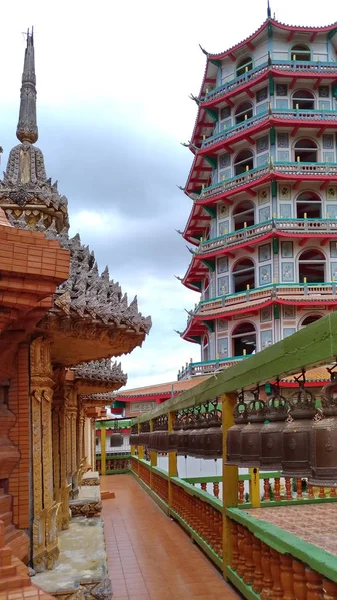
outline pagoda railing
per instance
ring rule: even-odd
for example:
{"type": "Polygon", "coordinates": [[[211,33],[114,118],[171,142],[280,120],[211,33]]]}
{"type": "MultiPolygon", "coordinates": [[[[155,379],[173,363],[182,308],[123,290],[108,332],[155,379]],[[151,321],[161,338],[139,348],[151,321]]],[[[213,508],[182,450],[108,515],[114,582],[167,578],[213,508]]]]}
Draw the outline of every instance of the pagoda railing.
{"type": "Polygon", "coordinates": [[[206,95],[203,102],[207,103],[221,97],[222,96],[249,82],[253,81],[268,71],[273,70],[286,71],[290,73],[330,73],[332,74],[337,72],[337,65],[333,62],[309,61],[298,61],[276,60],[271,60],[270,62],[266,61],[240,76],[236,77],[224,82],[221,86],[209,91],[206,95]]]}
{"type": "Polygon", "coordinates": [[[192,377],[203,375],[208,375],[213,374],[222,369],[231,367],[247,357],[248,356],[238,356],[236,357],[228,357],[220,358],[213,360],[204,361],[198,362],[192,362],[188,364],[185,369],[181,371],[178,375],[178,380],[183,380],[192,377]]]}
{"type": "Polygon", "coordinates": [[[270,162],[270,163],[254,168],[245,172],[212,185],[203,189],[200,196],[201,201],[216,197],[220,195],[251,183],[257,182],[263,178],[273,173],[277,175],[296,176],[300,176],[304,178],[317,177],[337,177],[337,163],[333,163],[313,162],[309,163],[305,162],[270,162]]]}
{"type": "Polygon", "coordinates": [[[328,218],[324,219],[280,219],[272,219],[220,236],[206,240],[200,243],[196,254],[206,254],[219,249],[232,248],[240,244],[258,239],[263,236],[272,231],[282,231],[286,233],[296,233],[301,234],[306,233],[337,233],[337,220],[328,218]]]}
{"type": "Polygon", "coordinates": [[[268,123],[272,119],[281,119],[286,121],[291,120],[299,120],[305,122],[320,122],[324,121],[333,122],[337,122],[337,111],[324,109],[316,110],[287,109],[271,108],[269,110],[262,112],[236,125],[231,126],[203,140],[201,147],[202,150],[217,144],[223,140],[229,139],[262,123],[268,123]]]}
{"type": "Polygon", "coordinates": [[[197,315],[201,317],[205,314],[220,308],[230,309],[249,303],[266,300],[269,298],[277,298],[281,299],[290,296],[295,297],[297,301],[300,296],[306,297],[311,296],[317,301],[320,300],[324,301],[328,297],[337,299],[336,282],[313,283],[278,283],[262,286],[248,290],[220,296],[207,300],[202,300],[189,315],[188,323],[197,315]]]}
{"type": "MultiPolygon", "coordinates": [[[[130,452],[127,454],[106,454],[106,469],[105,474],[116,474],[125,473],[130,471],[130,459],[131,457],[130,452]]],[[[102,474],[102,459],[101,454],[96,454],[96,471],[102,474]]]]}

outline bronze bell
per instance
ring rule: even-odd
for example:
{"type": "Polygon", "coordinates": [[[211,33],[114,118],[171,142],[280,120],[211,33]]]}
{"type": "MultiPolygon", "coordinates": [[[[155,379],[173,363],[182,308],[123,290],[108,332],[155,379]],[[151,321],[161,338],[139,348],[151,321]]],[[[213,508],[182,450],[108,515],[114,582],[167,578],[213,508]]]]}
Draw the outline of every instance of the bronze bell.
{"type": "Polygon", "coordinates": [[[163,453],[167,453],[168,451],[168,435],[169,435],[167,430],[160,430],[157,432],[157,451],[163,453]]]}
{"type": "Polygon", "coordinates": [[[172,452],[177,450],[178,441],[179,431],[182,431],[179,423],[178,418],[176,422],[173,426],[172,431],[172,432],[168,434],[168,452],[172,452]]]}
{"type": "Polygon", "coordinates": [[[261,430],[261,446],[260,469],[271,469],[280,470],[282,467],[282,433],[286,425],[286,421],[288,409],[287,400],[276,391],[266,402],[266,414],[265,418],[267,422],[263,426],[261,430]]]}
{"type": "Polygon", "coordinates": [[[311,474],[308,480],[308,484],[315,486],[337,487],[337,375],[330,370],[332,381],[323,388],[322,393],[322,406],[317,412],[311,432],[310,440],[311,454],[311,474]]]}
{"type": "Polygon", "coordinates": [[[304,388],[305,379],[300,383],[301,389],[292,393],[289,399],[289,414],[286,425],[283,430],[282,438],[282,475],[286,477],[294,477],[299,478],[308,476],[310,473],[310,437],[313,424],[313,418],[316,412],[315,405],[315,399],[312,393],[304,388]]]}
{"type": "Polygon", "coordinates": [[[153,451],[157,450],[157,446],[158,444],[157,440],[158,436],[158,431],[152,431],[151,433],[150,431],[148,442],[148,448],[153,451]]]}
{"type": "Polygon", "coordinates": [[[218,399],[212,403],[213,408],[208,417],[208,427],[205,431],[204,436],[204,451],[203,458],[207,460],[208,459],[214,459],[221,458],[223,454],[223,447],[222,424],[222,412],[218,408],[218,399]]]}
{"type": "Polygon", "coordinates": [[[114,424],[114,427],[113,432],[110,439],[110,446],[113,447],[119,447],[123,445],[123,437],[119,430],[117,419],[114,424]]]}
{"type": "Polygon", "coordinates": [[[184,415],[181,424],[181,429],[178,433],[177,455],[187,455],[188,451],[188,441],[190,430],[191,430],[192,414],[189,412],[184,415]]]}
{"type": "Polygon", "coordinates": [[[189,431],[187,452],[188,456],[195,457],[196,455],[196,443],[198,435],[201,430],[201,424],[204,418],[201,414],[201,407],[196,407],[195,412],[192,417],[191,426],[191,430],[189,431]]]}
{"type": "Polygon", "coordinates": [[[210,426],[209,419],[211,413],[208,411],[209,407],[209,403],[207,403],[204,408],[205,408],[205,412],[200,415],[199,429],[197,431],[195,440],[194,455],[197,458],[205,458],[205,436],[207,431],[210,426]]]}
{"type": "Polygon", "coordinates": [[[254,399],[248,404],[247,411],[247,423],[242,430],[241,435],[241,459],[240,466],[245,467],[259,467],[261,451],[261,431],[265,417],[265,402],[259,398],[259,391],[257,390],[253,392],[254,394],[254,399]]]}
{"type": "Polygon", "coordinates": [[[244,394],[243,390],[238,396],[238,401],[233,410],[235,425],[229,428],[227,435],[227,450],[226,465],[239,465],[241,461],[241,434],[244,427],[247,423],[247,407],[244,401],[244,394]]]}

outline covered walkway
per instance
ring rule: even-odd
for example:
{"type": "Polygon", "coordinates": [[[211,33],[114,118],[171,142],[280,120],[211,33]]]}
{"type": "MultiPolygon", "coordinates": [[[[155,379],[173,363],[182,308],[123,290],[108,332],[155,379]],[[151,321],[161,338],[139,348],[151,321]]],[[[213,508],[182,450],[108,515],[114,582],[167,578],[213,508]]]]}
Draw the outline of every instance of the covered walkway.
{"type": "Polygon", "coordinates": [[[177,523],[166,516],[141,488],[131,474],[101,477],[101,489],[115,491],[116,499],[103,500],[103,516],[110,577],[112,582],[114,600],[183,600],[195,598],[199,600],[234,600],[240,598],[230,585],[225,583],[221,575],[177,523]]]}

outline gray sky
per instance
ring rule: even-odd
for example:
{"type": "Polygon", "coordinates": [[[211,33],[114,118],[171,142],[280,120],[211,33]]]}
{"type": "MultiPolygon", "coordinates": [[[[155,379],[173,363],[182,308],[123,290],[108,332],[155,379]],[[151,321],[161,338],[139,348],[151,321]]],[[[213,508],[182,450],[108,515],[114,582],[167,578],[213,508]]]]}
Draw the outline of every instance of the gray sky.
{"type": "MultiPolygon", "coordinates": [[[[172,0],[168,3],[151,0],[116,0],[78,1],[17,0],[2,10],[2,28],[0,42],[2,60],[0,128],[0,145],[4,147],[3,167],[10,149],[16,142],[15,134],[25,39],[21,33],[34,24],[38,99],[39,148],[43,149],[48,176],[59,180],[59,190],[68,197],[72,233],[80,232],[83,242],[94,250],[101,269],[109,265],[111,276],[120,283],[131,299],[137,292],[141,313],[152,316],[153,328],[143,347],[121,361],[129,376],[128,388],[175,379],[178,369],[191,358],[199,361],[199,346],[182,341],[173,330],[183,330],[186,322],[184,307],[190,309],[198,299],[198,295],[184,288],[173,276],[185,274],[190,257],[184,242],[174,229],[183,229],[190,210],[190,201],[175,185],[184,185],[193,155],[178,143],[190,139],[197,108],[188,97],[189,93],[198,94],[205,66],[205,57],[198,47],[199,43],[210,52],[221,52],[251,34],[266,19],[266,0],[241,0],[240,4],[226,1],[172,0]]],[[[281,22],[314,26],[333,23],[337,18],[333,2],[319,5],[312,0],[279,0],[278,5],[271,0],[271,10],[281,22]]]]}

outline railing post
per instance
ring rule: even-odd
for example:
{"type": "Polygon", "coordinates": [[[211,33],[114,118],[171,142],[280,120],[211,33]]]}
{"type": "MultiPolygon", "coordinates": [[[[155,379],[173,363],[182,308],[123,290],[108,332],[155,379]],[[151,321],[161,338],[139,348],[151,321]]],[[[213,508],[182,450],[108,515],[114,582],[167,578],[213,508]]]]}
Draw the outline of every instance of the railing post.
{"type": "MultiPolygon", "coordinates": [[[[157,451],[153,450],[150,450],[150,468],[151,466],[150,473],[150,486],[152,490],[153,488],[153,478],[152,467],[158,466],[157,465],[157,451]]],[[[152,418],[150,421],[150,433],[154,432],[153,431],[154,425],[154,421],[152,418]]]]}
{"type": "Polygon", "coordinates": [[[252,505],[252,508],[259,508],[261,503],[260,498],[260,485],[259,468],[249,468],[250,478],[249,485],[250,501],[252,505]]]}
{"type": "MultiPolygon", "coordinates": [[[[177,464],[177,456],[176,451],[169,451],[168,454],[168,503],[169,513],[172,506],[172,490],[171,477],[178,477],[177,464]]],[[[168,412],[168,434],[172,433],[176,417],[176,412],[168,412]]]]}
{"type": "Polygon", "coordinates": [[[106,427],[103,425],[101,428],[101,473],[102,475],[106,475],[106,427]]]}
{"type": "Polygon", "coordinates": [[[227,446],[227,434],[228,430],[234,423],[233,409],[236,403],[236,394],[225,394],[221,397],[222,403],[222,420],[223,442],[223,461],[222,482],[223,504],[223,538],[222,542],[223,548],[223,576],[227,580],[227,568],[231,563],[232,548],[231,521],[226,514],[226,508],[231,507],[236,507],[238,503],[237,491],[238,487],[238,466],[226,466],[227,446]]]}

